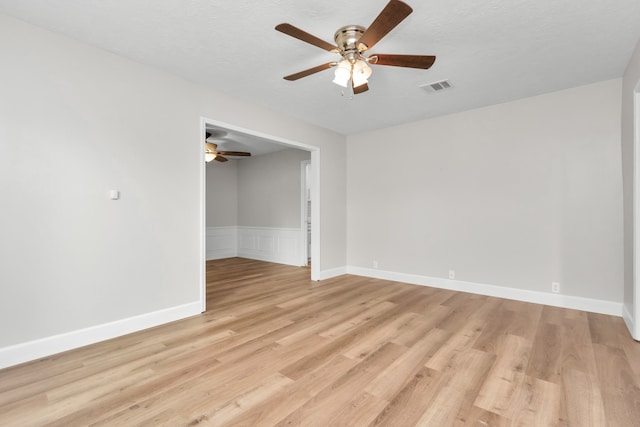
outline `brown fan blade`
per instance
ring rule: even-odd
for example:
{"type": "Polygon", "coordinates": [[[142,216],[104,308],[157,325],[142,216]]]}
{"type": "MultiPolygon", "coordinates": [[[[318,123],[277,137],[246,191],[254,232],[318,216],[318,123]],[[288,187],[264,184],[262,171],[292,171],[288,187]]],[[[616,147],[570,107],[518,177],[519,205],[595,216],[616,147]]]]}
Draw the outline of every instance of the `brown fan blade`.
{"type": "Polygon", "coordinates": [[[215,158],[214,160],[221,162],[227,162],[228,160],[227,158],[223,157],[222,156],[218,154],[215,158]]]}
{"type": "Polygon", "coordinates": [[[414,55],[377,54],[369,56],[369,62],[373,64],[380,65],[396,66],[413,68],[428,69],[432,66],[436,59],[436,56],[426,55],[414,55]]]}
{"type": "Polygon", "coordinates": [[[284,77],[284,79],[290,81],[294,81],[299,79],[316,73],[327,69],[332,67],[336,65],[336,62],[329,62],[300,72],[290,75],[284,77]]]}
{"type": "Polygon", "coordinates": [[[251,153],[246,152],[226,151],[218,151],[219,156],[220,155],[231,156],[251,156],[251,153]]]}
{"type": "Polygon", "coordinates": [[[336,46],[329,43],[288,23],[282,23],[275,27],[276,30],[305,42],[313,45],[320,48],[331,52],[340,50],[336,46]]]}
{"type": "Polygon", "coordinates": [[[356,95],[365,92],[369,90],[368,84],[366,83],[363,84],[356,87],[353,87],[353,91],[354,95],[356,95]]]}
{"type": "Polygon", "coordinates": [[[385,7],[363,34],[358,41],[358,48],[361,50],[366,50],[371,48],[409,15],[413,12],[412,8],[404,2],[397,0],[391,0],[385,7]]]}

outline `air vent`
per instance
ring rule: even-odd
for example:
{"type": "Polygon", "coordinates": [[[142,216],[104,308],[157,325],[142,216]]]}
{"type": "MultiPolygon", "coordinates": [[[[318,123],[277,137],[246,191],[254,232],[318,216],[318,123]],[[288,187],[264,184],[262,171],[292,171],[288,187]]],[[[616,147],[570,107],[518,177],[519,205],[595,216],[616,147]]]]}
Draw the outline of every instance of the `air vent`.
{"type": "Polygon", "coordinates": [[[444,80],[440,81],[434,82],[427,84],[426,84],[419,86],[427,91],[427,92],[432,93],[437,93],[453,87],[450,81],[448,80],[444,80]]]}

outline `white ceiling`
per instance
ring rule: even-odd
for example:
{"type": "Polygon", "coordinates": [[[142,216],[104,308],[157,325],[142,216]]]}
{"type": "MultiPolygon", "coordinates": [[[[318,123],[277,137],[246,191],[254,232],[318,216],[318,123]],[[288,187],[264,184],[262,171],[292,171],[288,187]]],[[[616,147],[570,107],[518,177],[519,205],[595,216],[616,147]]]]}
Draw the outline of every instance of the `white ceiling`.
{"type": "Polygon", "coordinates": [[[294,82],[284,81],[283,76],[334,60],[337,56],[275,31],[277,23],[288,22],[330,42],[339,27],[349,24],[368,26],[386,4],[386,0],[92,0],[0,0],[0,11],[38,25],[250,101],[344,134],[384,127],[572,87],[621,76],[640,36],[640,0],[406,0],[415,11],[371,50],[377,53],[433,54],[438,58],[430,71],[374,65],[369,83],[370,91],[355,97],[342,96],[340,87],[332,83],[332,71],[328,70],[294,82]],[[429,94],[418,86],[447,78],[456,87],[443,93],[429,94]]]}

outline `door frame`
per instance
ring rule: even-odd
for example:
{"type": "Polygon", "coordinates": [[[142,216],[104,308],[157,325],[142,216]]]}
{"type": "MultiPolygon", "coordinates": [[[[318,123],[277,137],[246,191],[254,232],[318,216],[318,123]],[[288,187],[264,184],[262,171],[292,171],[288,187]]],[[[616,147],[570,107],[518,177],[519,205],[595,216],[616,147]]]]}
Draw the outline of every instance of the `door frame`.
{"type": "MultiPolygon", "coordinates": [[[[251,135],[262,139],[266,139],[277,144],[310,152],[311,178],[311,199],[313,200],[311,212],[311,223],[313,224],[311,232],[311,255],[312,259],[310,277],[312,281],[320,281],[320,261],[321,236],[320,209],[321,204],[320,191],[320,180],[321,160],[320,147],[310,145],[246,128],[232,124],[200,116],[200,138],[197,146],[200,153],[200,241],[200,299],[202,303],[202,312],[206,311],[206,164],[204,158],[205,152],[202,148],[202,142],[205,138],[206,130],[206,124],[251,135]]],[[[304,232],[306,241],[306,229],[304,232]]]]}
{"type": "Polygon", "coordinates": [[[630,332],[632,336],[635,340],[640,340],[640,238],[640,138],[640,81],[638,81],[633,92],[633,115],[632,119],[633,135],[633,201],[632,205],[633,217],[633,266],[632,289],[633,289],[631,313],[629,313],[631,317],[632,325],[630,332]]]}
{"type": "MultiPolygon", "coordinates": [[[[301,257],[300,261],[303,266],[308,265],[309,254],[308,247],[308,233],[307,210],[307,186],[310,186],[311,180],[307,178],[307,166],[311,164],[311,160],[303,160],[301,163],[301,201],[300,205],[301,207],[300,211],[301,219],[301,257]]],[[[313,221],[311,221],[311,229],[313,234],[313,221]]],[[[313,201],[311,204],[313,210],[313,201]]],[[[313,244],[313,237],[311,241],[313,244]]],[[[309,200],[314,200],[310,198],[309,200]]]]}

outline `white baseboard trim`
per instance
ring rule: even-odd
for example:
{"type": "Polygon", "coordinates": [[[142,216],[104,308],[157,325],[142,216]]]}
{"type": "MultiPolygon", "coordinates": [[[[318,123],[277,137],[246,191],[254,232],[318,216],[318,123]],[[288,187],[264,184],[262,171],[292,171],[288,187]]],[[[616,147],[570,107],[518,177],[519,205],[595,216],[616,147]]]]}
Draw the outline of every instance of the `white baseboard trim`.
{"type": "Polygon", "coordinates": [[[347,266],[347,273],[356,275],[438,288],[471,293],[553,306],[611,315],[621,317],[623,313],[623,304],[615,302],[535,291],[485,284],[410,274],[393,272],[352,266],[347,266]]]}
{"type": "Polygon", "coordinates": [[[0,369],[30,361],[124,335],[196,315],[200,314],[202,310],[202,302],[195,302],[156,311],[86,328],[14,345],[0,348],[0,369]]]}
{"type": "Polygon", "coordinates": [[[319,280],[324,280],[340,276],[346,274],[347,274],[347,269],[346,265],[341,267],[334,268],[332,269],[324,270],[320,271],[319,276],[319,280]]]}
{"type": "Polygon", "coordinates": [[[632,338],[637,341],[640,341],[640,327],[636,324],[632,315],[629,311],[627,306],[623,304],[623,318],[632,338]]]}

